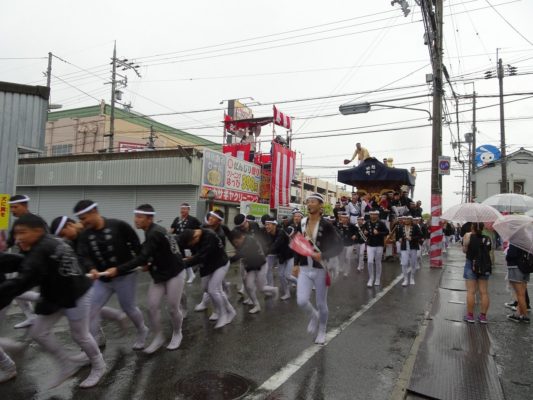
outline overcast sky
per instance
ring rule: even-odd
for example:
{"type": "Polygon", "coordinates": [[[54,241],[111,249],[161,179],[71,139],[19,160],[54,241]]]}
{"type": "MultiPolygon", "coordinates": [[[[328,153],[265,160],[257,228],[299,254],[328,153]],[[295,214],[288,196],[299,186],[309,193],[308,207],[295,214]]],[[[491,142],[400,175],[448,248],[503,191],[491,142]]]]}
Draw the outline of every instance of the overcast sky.
{"type": "MultiPolygon", "coordinates": [[[[266,1],[94,1],[90,2],[21,0],[3,5],[0,20],[0,80],[30,84],[44,84],[48,51],[57,56],[53,61],[52,100],[67,109],[97,104],[98,99],[109,101],[109,86],[103,83],[109,78],[113,41],[117,42],[118,56],[138,62],[142,78],[137,78],[130,70],[123,100],[132,104],[134,111],[147,115],[170,114],[152,117],[162,122],[218,142],[222,142],[222,99],[254,97],[254,116],[271,116],[274,101],[280,110],[294,117],[294,148],[303,154],[304,173],[334,180],[343,159],[351,157],[356,142],[361,142],[375,158],[393,157],[397,167],[415,166],[419,172],[415,196],[429,212],[430,186],[431,134],[426,112],[401,109],[374,110],[366,114],[343,116],[338,113],[339,105],[349,102],[369,101],[373,102],[410,97],[386,104],[431,110],[430,87],[425,84],[425,75],[431,72],[427,47],[423,42],[424,30],[419,7],[411,0],[412,12],[405,18],[398,4],[392,7],[389,0],[355,1],[276,0],[266,1]],[[217,110],[198,113],[179,113],[204,109],[217,110]],[[323,99],[288,102],[319,97],[323,99]]],[[[445,4],[444,61],[458,95],[472,94],[474,86],[479,95],[497,95],[498,79],[483,80],[485,71],[495,71],[497,49],[505,64],[516,66],[519,76],[504,78],[505,94],[533,92],[533,0],[447,0],[445,4]]],[[[505,109],[508,152],[522,147],[533,148],[533,96],[507,96],[505,109]]],[[[498,102],[498,98],[478,98],[478,144],[499,144],[498,102]]],[[[460,202],[461,171],[455,169],[443,182],[444,208],[460,202]]],[[[450,142],[457,139],[454,101],[447,100],[450,125],[443,129],[443,154],[455,157],[450,142]]],[[[459,101],[459,135],[471,132],[472,104],[470,98],[459,101]]],[[[272,137],[268,127],[261,135],[264,140],[272,137]]],[[[450,87],[446,85],[446,96],[451,97],[450,87]]]]}

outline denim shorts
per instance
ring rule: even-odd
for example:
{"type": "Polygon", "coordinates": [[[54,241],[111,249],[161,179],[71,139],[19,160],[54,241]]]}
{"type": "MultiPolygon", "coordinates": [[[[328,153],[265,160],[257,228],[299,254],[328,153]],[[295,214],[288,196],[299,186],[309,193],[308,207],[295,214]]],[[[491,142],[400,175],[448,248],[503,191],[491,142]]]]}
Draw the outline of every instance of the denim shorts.
{"type": "Polygon", "coordinates": [[[517,267],[513,266],[509,266],[508,269],[508,280],[511,282],[529,282],[530,278],[530,274],[528,273],[524,273],[517,267]]]}
{"type": "Polygon", "coordinates": [[[465,262],[463,278],[466,280],[488,280],[490,276],[489,272],[485,275],[479,275],[473,272],[472,267],[472,261],[466,258],[465,262]]]}

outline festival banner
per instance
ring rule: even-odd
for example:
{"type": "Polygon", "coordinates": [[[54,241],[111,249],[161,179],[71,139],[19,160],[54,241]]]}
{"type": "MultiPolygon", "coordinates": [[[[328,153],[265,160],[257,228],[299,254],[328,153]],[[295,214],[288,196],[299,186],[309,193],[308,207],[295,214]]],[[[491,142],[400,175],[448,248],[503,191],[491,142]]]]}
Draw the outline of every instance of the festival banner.
{"type": "Polygon", "coordinates": [[[9,203],[8,203],[10,196],[9,194],[0,194],[0,230],[7,230],[9,227],[9,218],[10,216],[9,203]]]}
{"type": "Polygon", "coordinates": [[[273,156],[272,161],[272,168],[271,187],[270,208],[276,208],[279,206],[288,206],[290,201],[290,188],[294,175],[296,160],[296,153],[290,149],[272,141],[272,152],[273,156]]]}
{"type": "Polygon", "coordinates": [[[212,190],[215,194],[215,200],[217,200],[240,203],[242,201],[250,201],[254,202],[258,201],[261,178],[261,167],[255,164],[218,152],[206,149],[203,158],[203,179],[202,184],[201,197],[207,197],[207,191],[212,190]]]}

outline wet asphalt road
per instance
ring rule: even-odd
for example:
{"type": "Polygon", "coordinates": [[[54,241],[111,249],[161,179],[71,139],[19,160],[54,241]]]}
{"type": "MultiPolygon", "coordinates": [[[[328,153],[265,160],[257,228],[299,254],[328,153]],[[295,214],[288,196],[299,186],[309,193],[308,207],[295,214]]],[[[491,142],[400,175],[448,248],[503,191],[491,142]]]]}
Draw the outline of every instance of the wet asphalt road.
{"type": "MultiPolygon", "coordinates": [[[[322,347],[291,376],[283,378],[278,388],[271,392],[256,392],[259,386],[307,349],[315,347],[312,337],[306,333],[307,317],[296,305],[295,296],[286,302],[267,300],[261,313],[254,315],[247,314],[248,307],[240,304],[235,284],[238,280],[238,270],[233,266],[226,279],[232,283],[230,300],[236,307],[238,314],[233,323],[216,332],[208,318],[208,313],[194,313],[192,309],[201,296],[198,280],[187,288],[189,314],[184,324],[184,339],[179,350],[170,352],[163,348],[151,356],[129,349],[135,336],[131,324],[127,336],[121,336],[120,331],[113,323],[103,323],[108,343],[103,352],[109,371],[99,386],[91,389],[79,389],[77,385],[89,372],[87,367],[58,388],[48,391],[44,389],[54,375],[55,364],[33,343],[23,354],[15,355],[19,373],[16,379],[0,386],[2,397],[10,400],[27,399],[173,399],[187,398],[178,395],[177,386],[184,379],[205,371],[227,372],[246,378],[253,394],[270,399],[388,399],[393,391],[438,283],[441,271],[429,269],[425,258],[423,268],[417,276],[417,286],[404,288],[397,284],[329,343],[322,347]]],[[[329,290],[330,330],[340,326],[390,284],[401,272],[398,262],[384,263],[383,283],[381,288],[366,289],[367,273],[353,270],[347,278],[339,277],[329,290]]],[[[12,330],[12,325],[22,319],[16,307],[12,307],[10,315],[1,328],[0,336],[21,337],[23,332],[12,330]]],[[[65,320],[56,326],[57,335],[73,352],[78,351],[69,336],[65,320]]],[[[143,312],[149,278],[146,273],[139,279],[138,302],[143,312]]],[[[220,389],[215,388],[210,396],[203,398],[222,399],[220,389]]],[[[165,315],[166,334],[170,337],[170,324],[165,315]]],[[[117,304],[113,297],[111,305],[117,304]]]]}

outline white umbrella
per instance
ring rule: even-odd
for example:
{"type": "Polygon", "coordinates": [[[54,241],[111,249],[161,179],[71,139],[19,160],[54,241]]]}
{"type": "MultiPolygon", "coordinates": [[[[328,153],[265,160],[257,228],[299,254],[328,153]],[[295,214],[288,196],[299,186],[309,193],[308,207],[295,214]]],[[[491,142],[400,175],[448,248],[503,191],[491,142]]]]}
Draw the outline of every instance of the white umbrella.
{"type": "Polygon", "coordinates": [[[505,240],[527,252],[532,253],[533,251],[533,218],[522,215],[508,215],[495,222],[493,226],[495,230],[499,233],[503,240],[505,240]]]}
{"type": "Polygon", "coordinates": [[[503,216],[495,209],[493,207],[477,203],[463,203],[451,207],[442,214],[441,219],[449,221],[460,222],[494,222],[503,216]]]}
{"type": "Polygon", "coordinates": [[[533,197],[514,193],[504,193],[491,196],[481,203],[491,206],[495,208],[501,212],[508,212],[510,213],[515,212],[522,213],[527,211],[533,209],[533,197]]]}

